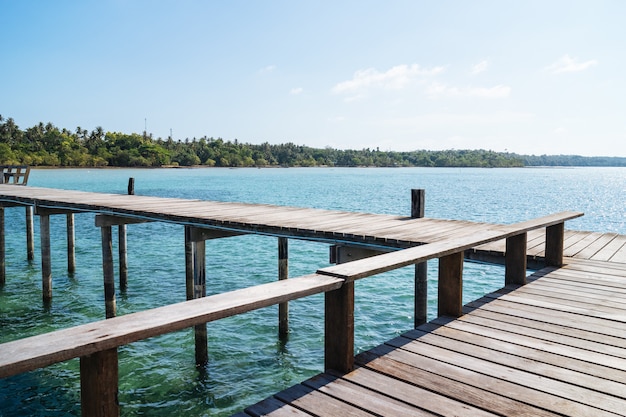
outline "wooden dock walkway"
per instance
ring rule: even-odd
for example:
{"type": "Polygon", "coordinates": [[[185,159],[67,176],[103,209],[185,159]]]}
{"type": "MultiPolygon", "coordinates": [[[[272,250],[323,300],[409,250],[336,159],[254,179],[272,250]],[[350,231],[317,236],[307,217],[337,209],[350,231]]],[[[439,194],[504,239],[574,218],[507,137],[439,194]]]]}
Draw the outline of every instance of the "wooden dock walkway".
{"type": "Polygon", "coordinates": [[[412,416],[626,416],[626,264],[566,259],[566,266],[542,269],[531,276],[527,285],[517,288],[509,287],[469,304],[461,318],[441,317],[356,357],[356,369],[348,373],[326,372],[248,408],[237,416],[412,416]]]}
{"type": "MultiPolygon", "coordinates": [[[[108,319],[6,343],[0,349],[0,379],[74,358],[80,358],[82,415],[118,416],[117,391],[118,347],[158,335],[194,326],[196,333],[196,355],[205,342],[198,332],[208,322],[324,292],[324,347],[326,372],[248,408],[237,416],[497,416],[626,416],[626,236],[565,230],[564,223],[583,213],[565,212],[509,225],[263,205],[93,193],[0,185],[0,215],[4,228],[4,207],[19,206],[33,207],[45,227],[48,215],[63,214],[69,214],[85,212],[97,213],[96,225],[102,229],[105,301],[115,292],[112,279],[111,227],[153,220],[185,226],[188,301],[118,317],[107,314],[108,319]],[[307,275],[206,297],[193,292],[205,285],[203,241],[209,239],[249,233],[279,237],[279,248],[288,239],[314,240],[350,249],[336,254],[335,265],[307,275]],[[416,301],[418,296],[417,265],[438,258],[438,318],[354,358],[354,281],[409,265],[416,265],[416,301]],[[465,306],[461,304],[463,257],[505,263],[504,289],[465,306]],[[528,261],[546,265],[526,279],[528,261]]],[[[44,291],[48,276],[44,266],[44,291]]]]}

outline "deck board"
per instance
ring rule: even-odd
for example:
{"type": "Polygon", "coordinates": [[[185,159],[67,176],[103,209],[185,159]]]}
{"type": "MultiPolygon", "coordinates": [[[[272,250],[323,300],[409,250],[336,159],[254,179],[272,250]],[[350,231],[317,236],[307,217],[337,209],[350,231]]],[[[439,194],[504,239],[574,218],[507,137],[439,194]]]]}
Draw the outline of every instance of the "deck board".
{"type": "MultiPolygon", "coordinates": [[[[563,269],[548,268],[538,271],[531,276],[527,285],[520,287],[508,287],[468,304],[460,318],[441,317],[361,354],[356,357],[357,368],[343,375],[331,370],[303,383],[310,391],[301,390],[296,405],[301,411],[316,414],[318,406],[313,399],[321,400],[324,393],[334,399],[333,406],[345,405],[350,413],[353,406],[376,415],[420,415],[425,412],[443,416],[485,416],[494,415],[517,416],[623,416],[626,409],[626,265],[594,260],[579,260],[568,258],[563,269]]],[[[273,414],[283,407],[274,403],[273,414]]],[[[333,409],[339,415],[345,415],[343,409],[333,409]]],[[[288,400],[282,392],[274,397],[288,400]]]]}

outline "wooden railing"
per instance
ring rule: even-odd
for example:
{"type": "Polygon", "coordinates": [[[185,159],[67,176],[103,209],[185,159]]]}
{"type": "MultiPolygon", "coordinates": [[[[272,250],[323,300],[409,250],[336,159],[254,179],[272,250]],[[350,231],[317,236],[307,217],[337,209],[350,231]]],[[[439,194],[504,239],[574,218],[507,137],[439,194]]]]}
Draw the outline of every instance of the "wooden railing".
{"type": "Polygon", "coordinates": [[[0,184],[6,184],[27,185],[28,179],[30,172],[30,166],[4,165],[0,165],[0,169],[2,170],[2,175],[0,175],[0,184]]]}
{"type": "Polygon", "coordinates": [[[117,401],[118,379],[118,364],[117,347],[137,341],[319,293],[325,293],[325,368],[348,373],[354,366],[354,281],[360,279],[402,267],[439,258],[438,315],[460,316],[462,312],[462,286],[463,252],[471,247],[506,238],[505,283],[524,285],[526,278],[526,233],[532,229],[546,228],[546,264],[556,266],[562,266],[564,222],[583,215],[576,212],[564,212],[526,222],[503,226],[486,225],[482,232],[453,238],[321,269],[314,274],[296,278],[287,279],[126,315],[5,343],[0,347],[0,379],[74,358],[80,358],[81,404],[83,416],[119,416],[119,406],[117,401]]]}

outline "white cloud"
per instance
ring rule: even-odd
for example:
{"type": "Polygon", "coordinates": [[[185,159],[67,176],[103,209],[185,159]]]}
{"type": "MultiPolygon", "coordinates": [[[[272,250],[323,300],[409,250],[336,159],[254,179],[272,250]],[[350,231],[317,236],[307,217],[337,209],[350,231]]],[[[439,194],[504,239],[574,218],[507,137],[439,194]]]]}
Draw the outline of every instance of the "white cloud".
{"type": "Polygon", "coordinates": [[[379,88],[387,90],[396,90],[404,88],[418,78],[424,76],[431,76],[442,72],[444,67],[436,67],[428,69],[420,67],[417,63],[412,65],[401,65],[395,66],[385,72],[381,72],[373,68],[356,71],[352,79],[338,83],[333,87],[332,91],[336,94],[361,92],[370,88],[379,88]]]}
{"type": "Polygon", "coordinates": [[[292,95],[296,95],[300,94],[304,91],[302,87],[291,88],[290,93],[292,95]]]}
{"type": "Polygon", "coordinates": [[[554,133],[558,135],[561,135],[567,133],[567,129],[563,127],[559,127],[555,129],[554,128],[554,133]]]}
{"type": "Polygon", "coordinates": [[[590,60],[583,62],[579,62],[577,58],[573,58],[566,54],[558,60],[544,69],[554,74],[557,74],[567,72],[578,72],[583,71],[594,66],[598,64],[598,60],[590,60]]]}
{"type": "Polygon", "coordinates": [[[276,69],[276,66],[274,65],[268,65],[267,67],[261,68],[259,72],[263,73],[267,73],[272,72],[276,69]]]}
{"type": "Polygon", "coordinates": [[[430,98],[449,97],[474,97],[490,99],[494,99],[505,98],[509,96],[511,92],[511,87],[503,85],[497,85],[493,87],[466,87],[462,88],[450,86],[436,82],[432,82],[425,92],[430,98]]]}
{"type": "Polygon", "coordinates": [[[487,60],[484,60],[473,66],[471,72],[473,75],[481,73],[487,70],[489,63],[487,60]]]}

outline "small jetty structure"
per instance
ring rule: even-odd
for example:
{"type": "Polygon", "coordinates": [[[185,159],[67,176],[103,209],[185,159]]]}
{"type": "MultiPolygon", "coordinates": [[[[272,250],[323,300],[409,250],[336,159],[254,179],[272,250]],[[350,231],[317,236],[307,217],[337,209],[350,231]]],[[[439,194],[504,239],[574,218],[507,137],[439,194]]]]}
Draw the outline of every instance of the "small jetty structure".
{"type": "Polygon", "coordinates": [[[80,358],[81,404],[83,416],[118,416],[118,346],[186,328],[194,328],[197,364],[207,362],[206,323],[278,303],[280,332],[288,330],[288,301],[324,292],[324,373],[242,410],[237,416],[611,416],[626,415],[626,238],[620,235],[566,231],[565,222],[583,215],[579,212],[567,211],[512,224],[496,224],[427,218],[423,216],[424,190],[413,190],[411,216],[396,216],[276,206],[108,194],[19,186],[0,184],[0,285],[14,285],[4,271],[5,208],[24,207],[39,217],[42,257],[42,302],[52,302],[49,216],[67,216],[68,268],[74,266],[73,217],[76,213],[93,212],[102,237],[103,282],[107,319],[0,344],[0,379],[74,358],[80,358]],[[120,286],[127,286],[125,226],[140,222],[167,222],[185,227],[186,285],[188,301],[116,317],[112,227],[119,228],[120,286]],[[355,357],[354,346],[354,287],[357,280],[415,264],[415,329],[355,357]],[[278,281],[205,297],[206,293],[205,240],[241,234],[259,234],[277,237],[279,258],[278,281]],[[463,306],[463,265],[466,257],[504,263],[503,289],[463,306]],[[289,238],[329,243],[332,266],[313,271],[309,275],[287,279],[289,238]],[[438,259],[438,318],[426,323],[426,260],[438,259]],[[527,275],[531,262],[538,271],[527,275]]]}

